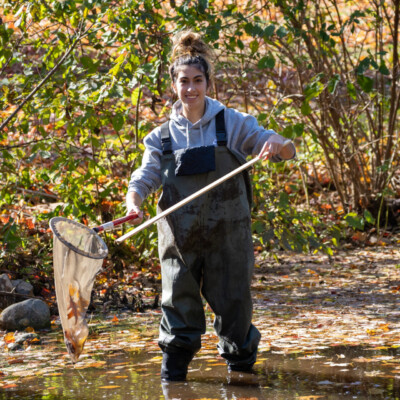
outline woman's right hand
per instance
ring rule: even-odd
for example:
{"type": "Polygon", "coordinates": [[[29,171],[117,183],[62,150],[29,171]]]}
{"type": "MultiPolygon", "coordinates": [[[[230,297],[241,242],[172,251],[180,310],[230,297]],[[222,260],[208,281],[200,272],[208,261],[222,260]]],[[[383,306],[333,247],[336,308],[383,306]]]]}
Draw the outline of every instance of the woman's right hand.
{"type": "Polygon", "coordinates": [[[130,224],[136,225],[140,224],[143,220],[143,211],[141,211],[139,207],[135,207],[135,206],[128,210],[127,215],[136,214],[137,214],[138,217],[129,221],[130,224]]]}
{"type": "Polygon", "coordinates": [[[138,193],[134,192],[128,192],[126,197],[127,215],[134,214],[134,213],[138,215],[138,217],[129,221],[131,224],[136,225],[140,224],[143,220],[143,213],[140,208],[141,204],[142,204],[142,200],[138,193]]]}

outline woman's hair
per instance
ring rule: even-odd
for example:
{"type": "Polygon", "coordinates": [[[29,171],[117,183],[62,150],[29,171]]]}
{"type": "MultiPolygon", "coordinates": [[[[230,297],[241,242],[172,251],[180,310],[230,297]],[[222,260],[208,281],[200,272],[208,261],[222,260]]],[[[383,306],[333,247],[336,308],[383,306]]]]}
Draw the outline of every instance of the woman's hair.
{"type": "Polygon", "coordinates": [[[171,54],[169,71],[172,81],[175,82],[178,72],[180,66],[189,65],[197,68],[204,73],[208,84],[212,81],[213,77],[213,64],[212,66],[213,53],[212,49],[202,40],[201,35],[192,31],[184,31],[174,36],[173,41],[173,45],[171,54]]]}

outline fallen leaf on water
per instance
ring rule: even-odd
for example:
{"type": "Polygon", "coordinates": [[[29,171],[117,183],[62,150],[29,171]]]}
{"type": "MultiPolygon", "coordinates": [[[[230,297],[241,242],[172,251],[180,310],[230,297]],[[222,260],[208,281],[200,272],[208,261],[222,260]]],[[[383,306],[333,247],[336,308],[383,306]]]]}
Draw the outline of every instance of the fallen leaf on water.
{"type": "Polygon", "coordinates": [[[119,320],[115,314],[112,320],[112,323],[116,324],[120,321],[119,320]]]}
{"type": "Polygon", "coordinates": [[[379,328],[384,331],[386,332],[390,331],[389,324],[382,324],[378,326],[380,327],[379,328]]]}
{"type": "Polygon", "coordinates": [[[125,379],[129,377],[127,376],[116,376],[113,378],[118,379],[125,379]]]}
{"type": "Polygon", "coordinates": [[[148,361],[159,361],[163,359],[163,357],[161,356],[156,356],[152,358],[148,361]]]}
{"type": "Polygon", "coordinates": [[[17,385],[15,384],[10,384],[2,386],[3,389],[7,389],[17,387],[17,385]]]}
{"type": "Polygon", "coordinates": [[[10,332],[6,334],[4,338],[5,343],[14,343],[15,341],[15,337],[13,332],[10,332]]]}
{"type": "Polygon", "coordinates": [[[9,359],[8,362],[10,364],[24,363],[24,359],[22,358],[11,358],[13,359],[9,359]]]}
{"type": "Polygon", "coordinates": [[[103,389],[113,389],[121,387],[117,385],[110,385],[108,386],[101,386],[98,388],[103,389]]]}
{"type": "Polygon", "coordinates": [[[321,398],[325,398],[327,396],[315,396],[311,395],[313,396],[301,396],[297,398],[300,400],[316,400],[321,398]]]}

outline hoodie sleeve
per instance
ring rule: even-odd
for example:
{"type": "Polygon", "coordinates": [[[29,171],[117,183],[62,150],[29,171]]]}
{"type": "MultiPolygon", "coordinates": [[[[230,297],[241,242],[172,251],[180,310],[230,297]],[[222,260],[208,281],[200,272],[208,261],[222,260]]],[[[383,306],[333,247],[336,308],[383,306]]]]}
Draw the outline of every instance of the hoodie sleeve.
{"type": "MultiPolygon", "coordinates": [[[[254,156],[259,154],[264,144],[269,138],[272,135],[279,135],[274,131],[265,129],[259,125],[255,117],[245,113],[240,112],[234,109],[226,108],[225,115],[225,120],[228,139],[228,147],[241,155],[245,158],[250,155],[254,156]]],[[[274,155],[270,160],[274,162],[279,162],[284,160],[278,155],[274,155]]],[[[293,158],[294,158],[296,154],[295,152],[293,158]]]]}
{"type": "Polygon", "coordinates": [[[144,138],[145,151],[144,152],[141,166],[132,173],[128,187],[128,192],[137,192],[143,201],[149,194],[150,194],[158,189],[161,184],[161,160],[162,150],[160,134],[160,127],[158,127],[144,138]]]}

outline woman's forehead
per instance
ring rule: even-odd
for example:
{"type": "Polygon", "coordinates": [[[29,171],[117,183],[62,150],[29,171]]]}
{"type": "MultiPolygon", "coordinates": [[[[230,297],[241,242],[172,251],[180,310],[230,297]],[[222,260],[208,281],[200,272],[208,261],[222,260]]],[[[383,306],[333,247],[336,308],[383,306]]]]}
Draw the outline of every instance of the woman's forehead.
{"type": "Polygon", "coordinates": [[[201,69],[199,67],[191,65],[179,65],[176,70],[177,74],[177,78],[187,77],[188,78],[193,78],[197,76],[200,76],[205,77],[205,75],[201,69]]]}

